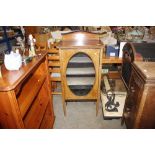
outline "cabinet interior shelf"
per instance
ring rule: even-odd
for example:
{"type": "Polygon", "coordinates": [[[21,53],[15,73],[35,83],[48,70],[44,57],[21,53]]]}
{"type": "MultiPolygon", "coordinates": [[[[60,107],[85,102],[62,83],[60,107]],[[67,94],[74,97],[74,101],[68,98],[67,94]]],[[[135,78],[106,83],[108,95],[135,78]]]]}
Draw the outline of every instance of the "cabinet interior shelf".
{"type": "Polygon", "coordinates": [[[80,75],[78,76],[83,75],[95,75],[95,71],[93,67],[89,67],[87,68],[68,68],[66,74],[67,76],[72,75],[80,75]]]}
{"type": "Polygon", "coordinates": [[[81,85],[93,85],[95,78],[93,77],[77,77],[71,78],[73,77],[67,77],[67,82],[69,86],[74,85],[74,86],[81,85]]]}

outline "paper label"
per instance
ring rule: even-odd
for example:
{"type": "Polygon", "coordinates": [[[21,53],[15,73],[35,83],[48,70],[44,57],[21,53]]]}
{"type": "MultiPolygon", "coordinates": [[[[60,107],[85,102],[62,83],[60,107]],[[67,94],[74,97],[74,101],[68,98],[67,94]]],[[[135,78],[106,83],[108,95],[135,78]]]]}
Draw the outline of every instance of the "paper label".
{"type": "Polygon", "coordinates": [[[115,53],[110,53],[110,56],[115,56],[115,53]]]}

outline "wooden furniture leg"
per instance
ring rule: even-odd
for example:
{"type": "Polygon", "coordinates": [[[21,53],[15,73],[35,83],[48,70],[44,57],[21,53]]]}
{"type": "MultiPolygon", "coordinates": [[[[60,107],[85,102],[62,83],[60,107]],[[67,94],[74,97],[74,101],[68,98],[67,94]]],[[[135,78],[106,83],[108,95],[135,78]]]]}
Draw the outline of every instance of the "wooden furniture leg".
{"type": "Polygon", "coordinates": [[[64,116],[66,116],[66,103],[64,99],[63,98],[62,104],[63,106],[64,116]]]}
{"type": "Polygon", "coordinates": [[[99,97],[96,102],[96,117],[98,115],[99,107],[99,97]]]}

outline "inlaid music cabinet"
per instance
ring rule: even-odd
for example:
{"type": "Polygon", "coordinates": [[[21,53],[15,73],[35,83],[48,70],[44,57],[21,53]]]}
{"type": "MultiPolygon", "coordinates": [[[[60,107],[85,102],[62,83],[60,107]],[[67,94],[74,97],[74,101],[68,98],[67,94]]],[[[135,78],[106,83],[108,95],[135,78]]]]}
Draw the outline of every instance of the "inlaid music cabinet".
{"type": "Polygon", "coordinates": [[[66,102],[69,101],[82,101],[91,100],[96,101],[96,115],[98,112],[100,96],[100,85],[101,77],[102,59],[102,55],[104,48],[103,44],[100,42],[99,38],[99,34],[95,34],[86,32],[73,32],[68,34],[63,35],[63,39],[61,43],[58,45],[60,56],[60,60],[62,84],[62,88],[63,106],[64,113],[66,116],[66,102]]]}

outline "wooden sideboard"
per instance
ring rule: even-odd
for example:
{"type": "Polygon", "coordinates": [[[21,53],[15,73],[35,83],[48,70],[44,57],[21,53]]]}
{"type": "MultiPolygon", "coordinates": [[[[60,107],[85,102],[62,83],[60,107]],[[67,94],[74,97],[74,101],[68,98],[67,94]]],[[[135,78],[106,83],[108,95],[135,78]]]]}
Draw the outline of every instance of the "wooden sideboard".
{"type": "Polygon", "coordinates": [[[135,62],[132,64],[132,68],[131,77],[129,83],[129,90],[128,95],[125,106],[124,111],[124,117],[127,128],[155,128],[155,114],[154,116],[155,108],[155,62],[135,62]]]}
{"type": "Polygon", "coordinates": [[[51,95],[50,90],[50,84],[48,71],[47,58],[47,52],[43,51],[37,54],[37,56],[32,59],[32,61],[27,64],[23,64],[21,68],[17,71],[10,71],[6,70],[5,66],[2,64],[2,78],[0,78],[0,128],[52,128],[54,123],[54,114],[51,95]]]}

